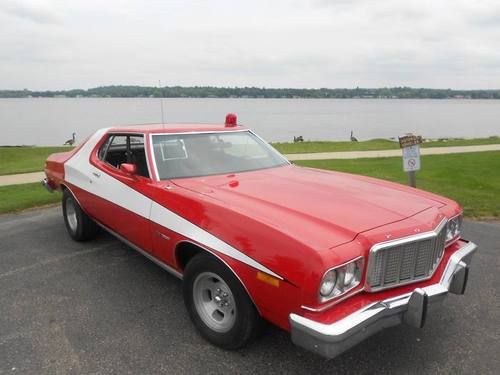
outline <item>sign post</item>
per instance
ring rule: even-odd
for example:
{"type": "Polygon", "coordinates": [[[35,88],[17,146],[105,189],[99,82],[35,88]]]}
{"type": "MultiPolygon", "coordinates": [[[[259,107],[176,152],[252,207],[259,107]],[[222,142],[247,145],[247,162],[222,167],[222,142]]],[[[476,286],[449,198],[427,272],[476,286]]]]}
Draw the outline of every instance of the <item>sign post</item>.
{"type": "Polygon", "coordinates": [[[409,134],[398,138],[402,150],[403,162],[403,170],[408,173],[408,181],[410,186],[416,187],[416,171],[420,170],[420,149],[419,144],[422,143],[422,137],[409,134]]]}

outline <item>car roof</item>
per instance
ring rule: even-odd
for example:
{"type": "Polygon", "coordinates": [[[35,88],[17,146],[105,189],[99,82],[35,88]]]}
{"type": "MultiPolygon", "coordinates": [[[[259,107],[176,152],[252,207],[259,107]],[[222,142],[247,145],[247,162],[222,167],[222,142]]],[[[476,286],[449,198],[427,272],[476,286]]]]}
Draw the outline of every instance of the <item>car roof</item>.
{"type": "Polygon", "coordinates": [[[108,132],[140,133],[172,133],[195,132],[217,132],[236,131],[247,130],[249,129],[241,125],[233,126],[227,126],[223,124],[203,124],[181,123],[171,123],[169,124],[144,124],[120,126],[115,126],[108,129],[108,132]]]}

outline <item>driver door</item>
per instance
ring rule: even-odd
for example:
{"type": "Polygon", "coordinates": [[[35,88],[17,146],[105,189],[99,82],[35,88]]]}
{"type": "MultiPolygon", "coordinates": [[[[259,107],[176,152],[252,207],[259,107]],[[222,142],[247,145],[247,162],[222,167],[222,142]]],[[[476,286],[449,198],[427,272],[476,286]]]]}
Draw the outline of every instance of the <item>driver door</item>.
{"type": "Polygon", "coordinates": [[[144,135],[134,134],[109,134],[107,139],[102,144],[97,153],[92,154],[91,161],[100,171],[93,174],[93,190],[97,196],[94,202],[93,214],[96,219],[120,236],[146,251],[151,252],[152,247],[149,217],[152,201],[139,192],[141,186],[150,182],[149,171],[146,160],[146,155],[144,145],[144,135]],[[137,169],[137,174],[130,175],[122,171],[119,166],[124,163],[135,164],[137,169]]]}

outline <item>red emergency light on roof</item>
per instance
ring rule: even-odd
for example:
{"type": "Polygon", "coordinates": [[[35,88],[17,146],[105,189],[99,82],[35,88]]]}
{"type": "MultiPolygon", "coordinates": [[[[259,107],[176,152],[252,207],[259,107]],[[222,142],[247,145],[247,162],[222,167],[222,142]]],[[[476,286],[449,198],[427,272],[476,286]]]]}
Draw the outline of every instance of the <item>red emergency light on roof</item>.
{"type": "Polygon", "coordinates": [[[226,116],[225,122],[225,126],[228,127],[235,127],[237,124],[237,118],[236,114],[230,113],[229,112],[226,116]]]}

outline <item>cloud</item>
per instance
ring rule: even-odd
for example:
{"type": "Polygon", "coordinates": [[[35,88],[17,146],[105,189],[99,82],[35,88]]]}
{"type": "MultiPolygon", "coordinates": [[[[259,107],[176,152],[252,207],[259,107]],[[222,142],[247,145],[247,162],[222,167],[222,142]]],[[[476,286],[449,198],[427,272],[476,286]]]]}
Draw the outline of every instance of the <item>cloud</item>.
{"type": "Polygon", "coordinates": [[[404,0],[305,1],[293,0],[255,0],[251,2],[184,0],[151,0],[144,2],[131,0],[81,1],[48,0],[16,2],[0,1],[0,26],[9,32],[0,32],[0,81],[4,87],[46,89],[95,86],[105,84],[155,84],[159,79],[167,85],[250,85],[272,87],[337,87],[409,85],[423,87],[480,88],[498,88],[500,80],[500,57],[498,52],[500,3],[492,0],[404,0]]]}
{"type": "Polygon", "coordinates": [[[0,11],[7,15],[8,15],[40,24],[57,24],[61,22],[59,15],[50,7],[50,3],[46,1],[22,1],[3,0],[0,4],[0,11]]]}
{"type": "Polygon", "coordinates": [[[474,12],[468,16],[468,20],[471,24],[480,28],[487,27],[491,27],[500,28],[500,9],[487,9],[489,10],[478,11],[474,12]]]}

